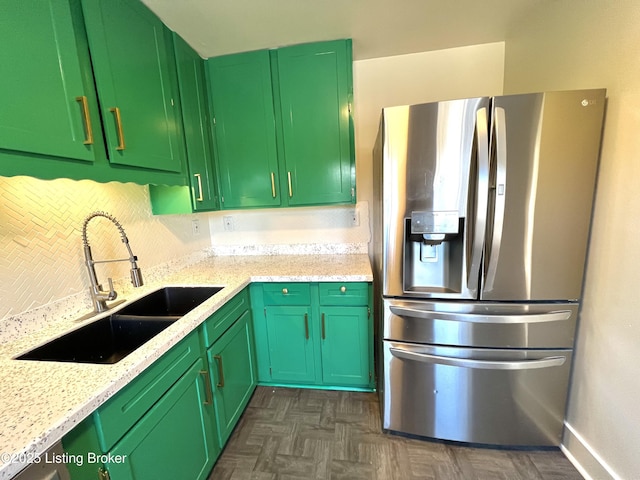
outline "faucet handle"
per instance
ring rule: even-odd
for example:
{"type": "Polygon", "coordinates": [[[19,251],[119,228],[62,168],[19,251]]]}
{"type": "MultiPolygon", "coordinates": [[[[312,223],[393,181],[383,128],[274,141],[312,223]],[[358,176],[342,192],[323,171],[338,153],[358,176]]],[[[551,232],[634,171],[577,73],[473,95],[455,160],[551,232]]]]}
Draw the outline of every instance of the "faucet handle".
{"type": "Polygon", "coordinates": [[[114,288],[113,281],[111,277],[107,278],[109,286],[109,291],[108,295],[107,300],[112,300],[116,299],[117,295],[117,293],[114,288]]]}

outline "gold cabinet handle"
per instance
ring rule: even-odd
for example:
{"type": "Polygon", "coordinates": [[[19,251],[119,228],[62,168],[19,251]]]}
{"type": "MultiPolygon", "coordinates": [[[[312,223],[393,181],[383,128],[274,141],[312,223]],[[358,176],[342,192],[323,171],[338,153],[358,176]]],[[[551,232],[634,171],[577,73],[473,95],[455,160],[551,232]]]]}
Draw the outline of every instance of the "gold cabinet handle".
{"type": "Polygon", "coordinates": [[[270,176],[271,178],[271,182],[272,198],[276,198],[275,181],[275,176],[274,172],[271,172],[270,176]]]}
{"type": "Polygon", "coordinates": [[[283,288],[282,291],[283,294],[286,295],[289,293],[287,288],[283,288]]]}
{"type": "Polygon", "coordinates": [[[99,467],[98,472],[98,479],[101,480],[110,480],[110,476],[108,470],[104,469],[103,467],[99,467]]]}
{"type": "Polygon", "coordinates": [[[326,339],[325,322],[325,313],[322,313],[321,320],[322,339],[324,340],[326,339]]]}
{"type": "Polygon", "coordinates": [[[197,173],[193,175],[195,176],[197,180],[199,194],[197,198],[196,197],[196,201],[203,201],[203,191],[202,187],[201,174],[197,173]]]}
{"type": "Polygon", "coordinates": [[[205,405],[212,405],[213,403],[213,395],[210,377],[208,371],[206,370],[201,370],[200,369],[199,374],[203,376],[205,381],[206,397],[206,401],[202,403],[205,405]]]}
{"type": "Polygon", "coordinates": [[[218,387],[223,388],[225,383],[224,378],[223,364],[222,357],[221,355],[214,355],[214,359],[216,360],[218,368],[219,380],[217,384],[215,385],[218,387]]]}
{"type": "Polygon", "coordinates": [[[114,114],[116,122],[118,141],[118,145],[115,150],[121,151],[125,150],[126,146],[125,147],[125,142],[122,124],[121,115],[119,107],[114,107],[109,110],[114,114]]]}
{"type": "Polygon", "coordinates": [[[308,318],[308,314],[305,313],[304,317],[305,327],[305,339],[309,340],[309,329],[308,318]]]}
{"type": "Polygon", "coordinates": [[[341,286],[340,288],[340,292],[345,293],[347,290],[346,286],[341,286]]]}
{"type": "Polygon", "coordinates": [[[92,145],[94,142],[91,122],[88,101],[86,96],[79,96],[74,99],[81,104],[84,123],[85,129],[85,141],[82,143],[85,145],[92,145]]]}
{"type": "Polygon", "coordinates": [[[288,180],[288,190],[289,196],[291,199],[292,195],[292,185],[291,172],[289,171],[287,172],[288,180]]]}

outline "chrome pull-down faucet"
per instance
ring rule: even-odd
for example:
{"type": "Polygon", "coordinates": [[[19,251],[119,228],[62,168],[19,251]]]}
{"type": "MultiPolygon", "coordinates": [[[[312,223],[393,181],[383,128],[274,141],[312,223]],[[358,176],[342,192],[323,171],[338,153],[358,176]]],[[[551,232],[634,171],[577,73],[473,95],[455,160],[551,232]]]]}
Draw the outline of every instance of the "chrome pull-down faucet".
{"type": "Polygon", "coordinates": [[[117,299],[117,292],[114,290],[112,278],[108,278],[109,290],[103,292],[102,287],[98,280],[94,265],[98,263],[103,263],[129,261],[131,265],[131,282],[134,287],[138,287],[143,285],[142,273],[140,269],[137,265],[137,257],[133,253],[123,227],[113,216],[105,212],[98,211],[92,213],[84,219],[82,230],[82,239],[86,266],[89,274],[91,285],[90,290],[95,312],[105,312],[109,307],[105,302],[117,299]],[[91,249],[87,237],[87,225],[94,217],[103,217],[109,219],[118,229],[120,233],[122,242],[125,244],[130,258],[109,260],[93,260],[91,249]]]}

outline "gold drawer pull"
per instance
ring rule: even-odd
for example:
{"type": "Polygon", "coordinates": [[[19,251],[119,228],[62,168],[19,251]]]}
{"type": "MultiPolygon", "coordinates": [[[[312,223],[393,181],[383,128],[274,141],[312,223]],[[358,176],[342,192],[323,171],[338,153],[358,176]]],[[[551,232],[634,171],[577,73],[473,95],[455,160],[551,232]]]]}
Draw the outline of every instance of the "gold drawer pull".
{"type": "Polygon", "coordinates": [[[341,286],[340,288],[340,292],[345,293],[347,290],[346,286],[341,286]]]}
{"type": "Polygon", "coordinates": [[[219,382],[215,385],[218,387],[223,388],[225,383],[224,377],[223,364],[221,355],[214,355],[214,357],[213,357],[216,361],[218,366],[219,380],[219,382]]]}
{"type": "Polygon", "coordinates": [[[288,290],[287,288],[283,288],[282,291],[283,294],[286,295],[290,292],[288,290]]]}
{"type": "Polygon", "coordinates": [[[292,191],[292,187],[291,172],[289,171],[287,172],[288,180],[288,189],[289,197],[291,198],[293,194],[292,191]]]}
{"type": "Polygon", "coordinates": [[[206,370],[200,370],[199,372],[204,378],[205,382],[206,398],[205,402],[202,403],[205,405],[212,405],[213,403],[213,395],[210,377],[208,371],[206,370]]]}
{"type": "Polygon", "coordinates": [[[86,140],[82,143],[85,145],[92,145],[94,142],[91,122],[88,102],[86,96],[79,96],[75,99],[81,104],[83,117],[85,126],[86,140]]]}
{"type": "Polygon", "coordinates": [[[125,142],[122,123],[120,110],[118,107],[114,107],[109,110],[114,114],[116,123],[118,140],[118,145],[115,150],[121,151],[125,150],[126,146],[125,147],[125,142]]]}
{"type": "Polygon", "coordinates": [[[270,176],[271,178],[271,182],[272,198],[276,198],[275,181],[275,177],[274,172],[271,172],[270,176]]]}
{"type": "Polygon", "coordinates": [[[197,198],[196,197],[196,201],[203,201],[203,192],[202,185],[201,174],[197,173],[193,175],[195,176],[197,180],[199,194],[197,198]]]}

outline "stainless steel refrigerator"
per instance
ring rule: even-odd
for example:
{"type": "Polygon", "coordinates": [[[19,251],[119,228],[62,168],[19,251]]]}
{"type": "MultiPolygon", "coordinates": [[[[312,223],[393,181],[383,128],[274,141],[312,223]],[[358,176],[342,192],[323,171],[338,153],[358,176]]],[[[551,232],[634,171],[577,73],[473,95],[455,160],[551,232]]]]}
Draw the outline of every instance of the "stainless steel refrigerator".
{"type": "Polygon", "coordinates": [[[434,438],[494,445],[533,446],[559,445],[561,439],[576,326],[583,282],[605,104],[605,91],[598,89],[467,99],[383,109],[374,156],[374,268],[379,322],[377,360],[383,429],[434,438]]]}

